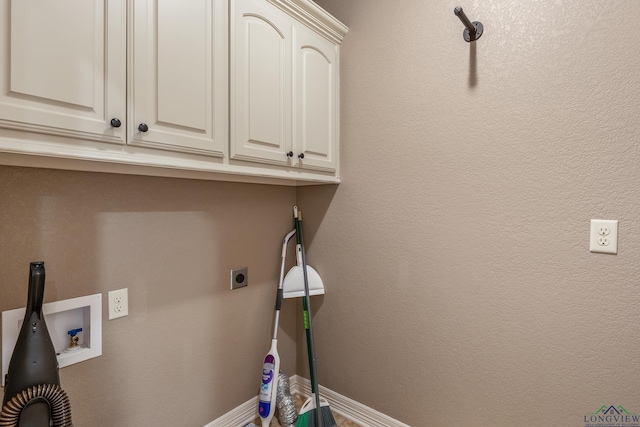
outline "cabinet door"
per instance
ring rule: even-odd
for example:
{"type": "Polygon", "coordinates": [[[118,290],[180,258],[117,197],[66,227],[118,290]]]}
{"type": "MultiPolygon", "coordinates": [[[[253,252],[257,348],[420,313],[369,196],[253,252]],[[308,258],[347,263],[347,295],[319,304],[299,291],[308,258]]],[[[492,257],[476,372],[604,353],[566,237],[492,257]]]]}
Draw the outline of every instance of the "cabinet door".
{"type": "Polygon", "coordinates": [[[311,169],[335,171],[337,158],[338,122],[338,46],[316,33],[302,26],[296,33],[295,53],[296,89],[294,111],[294,153],[299,167],[311,169]],[[305,156],[298,160],[300,153],[305,156]]]}
{"type": "Polygon", "coordinates": [[[217,156],[225,156],[228,144],[228,93],[227,0],[137,0],[133,2],[130,54],[131,94],[129,109],[129,140],[132,145],[140,145],[169,150],[217,156]]]}
{"type": "Polygon", "coordinates": [[[232,2],[231,61],[231,158],[264,162],[281,165],[286,165],[291,163],[287,154],[291,149],[291,108],[292,100],[291,86],[292,68],[291,19],[278,9],[264,0],[239,0],[232,2]]]}
{"type": "Polygon", "coordinates": [[[125,126],[111,127],[111,118],[117,118],[124,124],[126,101],[126,12],[124,0],[0,0],[0,112],[0,127],[68,137],[79,143],[76,138],[117,143],[125,143],[125,126]]]}

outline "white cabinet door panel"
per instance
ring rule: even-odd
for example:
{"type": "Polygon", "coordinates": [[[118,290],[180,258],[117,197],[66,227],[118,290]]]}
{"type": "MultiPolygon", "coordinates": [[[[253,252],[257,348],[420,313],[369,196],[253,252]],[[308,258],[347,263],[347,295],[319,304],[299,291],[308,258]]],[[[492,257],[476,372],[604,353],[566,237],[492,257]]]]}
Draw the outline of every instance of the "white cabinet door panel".
{"type": "Polygon", "coordinates": [[[336,169],[337,113],[337,78],[338,74],[337,53],[337,46],[311,31],[301,28],[296,35],[296,103],[294,107],[295,120],[294,143],[296,150],[296,157],[300,151],[304,156],[299,162],[300,166],[310,169],[327,170],[332,171],[336,169]]]}
{"type": "Polygon", "coordinates": [[[132,101],[129,127],[131,144],[171,150],[216,156],[224,156],[227,151],[228,136],[227,45],[227,3],[223,0],[191,0],[187,1],[171,0],[142,0],[134,2],[133,17],[133,47],[130,58],[132,65],[132,101]],[[138,129],[141,123],[147,124],[148,131],[142,132],[138,129]]]}
{"type": "Polygon", "coordinates": [[[290,162],[287,152],[291,151],[291,70],[292,66],[291,34],[292,28],[291,21],[278,9],[264,1],[242,1],[235,1],[233,13],[232,60],[231,84],[232,90],[232,129],[231,158],[286,165],[290,162]]]}
{"type": "Polygon", "coordinates": [[[0,0],[0,71],[0,127],[78,138],[119,143],[125,143],[125,127],[113,128],[110,124],[112,117],[124,121],[126,102],[126,18],[124,1],[85,0],[80,2],[71,0],[0,0]]]}

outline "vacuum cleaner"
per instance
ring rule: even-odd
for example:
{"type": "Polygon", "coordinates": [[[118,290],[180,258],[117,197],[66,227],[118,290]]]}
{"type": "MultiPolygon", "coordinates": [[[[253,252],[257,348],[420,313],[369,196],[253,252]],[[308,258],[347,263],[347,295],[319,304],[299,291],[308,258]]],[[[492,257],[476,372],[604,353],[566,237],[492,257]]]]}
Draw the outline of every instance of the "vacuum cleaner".
{"type": "Polygon", "coordinates": [[[0,417],[0,427],[72,427],[70,404],[67,394],[60,386],[59,369],[55,350],[42,312],[45,278],[44,261],[30,262],[30,271],[27,306],[25,315],[11,359],[6,377],[4,395],[0,417]]]}

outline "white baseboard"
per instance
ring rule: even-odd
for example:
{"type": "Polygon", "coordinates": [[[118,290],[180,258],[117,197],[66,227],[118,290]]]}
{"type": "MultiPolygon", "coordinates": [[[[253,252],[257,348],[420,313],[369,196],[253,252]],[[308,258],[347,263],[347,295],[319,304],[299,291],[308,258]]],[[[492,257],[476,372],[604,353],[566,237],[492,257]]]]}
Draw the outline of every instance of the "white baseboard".
{"type": "MultiPolygon", "coordinates": [[[[321,396],[328,401],[332,411],[364,427],[412,427],[405,424],[351,399],[322,386],[319,386],[321,396]]],[[[228,413],[203,427],[244,427],[249,423],[253,422],[258,415],[257,410],[258,401],[256,396],[242,404],[228,413]]],[[[308,397],[311,393],[310,381],[298,375],[296,375],[290,378],[290,390],[292,394],[297,394],[308,397]]]]}
{"type": "Polygon", "coordinates": [[[258,413],[257,409],[258,405],[258,398],[257,396],[242,404],[231,411],[203,427],[243,427],[252,422],[258,417],[258,413]]]}
{"type": "MultiPolygon", "coordinates": [[[[332,412],[340,415],[358,424],[363,427],[412,427],[375,410],[320,385],[319,386],[320,395],[327,400],[332,412]]],[[[291,392],[306,396],[310,396],[311,392],[310,381],[303,377],[296,375],[291,378],[291,392]]]]}

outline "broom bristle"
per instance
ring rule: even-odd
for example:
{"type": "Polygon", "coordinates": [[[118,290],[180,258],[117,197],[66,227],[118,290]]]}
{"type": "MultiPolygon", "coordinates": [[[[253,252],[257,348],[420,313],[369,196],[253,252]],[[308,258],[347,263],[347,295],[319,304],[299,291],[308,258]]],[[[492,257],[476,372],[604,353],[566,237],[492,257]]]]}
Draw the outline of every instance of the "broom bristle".
{"type": "Polygon", "coordinates": [[[326,406],[321,406],[321,412],[323,427],[337,427],[337,424],[335,419],[331,411],[330,407],[326,406]]]}
{"type": "MultiPolygon", "coordinates": [[[[298,419],[296,423],[296,427],[316,427],[315,416],[315,411],[318,409],[313,409],[308,412],[299,415],[298,419]]],[[[329,406],[321,406],[322,427],[337,427],[337,424],[329,406]]]]}

